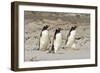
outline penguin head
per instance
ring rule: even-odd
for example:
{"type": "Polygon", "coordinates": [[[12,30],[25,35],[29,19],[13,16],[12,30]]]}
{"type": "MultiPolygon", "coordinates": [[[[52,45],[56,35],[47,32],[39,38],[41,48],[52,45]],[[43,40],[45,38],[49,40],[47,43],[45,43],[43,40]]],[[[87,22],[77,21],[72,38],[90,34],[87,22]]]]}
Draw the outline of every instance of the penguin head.
{"type": "Polygon", "coordinates": [[[58,32],[62,31],[61,30],[61,28],[58,28],[58,32]]]}
{"type": "Polygon", "coordinates": [[[47,25],[45,25],[42,30],[47,30],[49,26],[47,25]]]}
{"type": "Polygon", "coordinates": [[[45,25],[46,30],[49,26],[47,25],[45,25]]]}
{"type": "Polygon", "coordinates": [[[57,28],[56,31],[56,33],[60,33],[61,29],[62,28],[57,28]]]}
{"type": "Polygon", "coordinates": [[[72,26],[71,30],[76,30],[77,26],[72,26]]]}

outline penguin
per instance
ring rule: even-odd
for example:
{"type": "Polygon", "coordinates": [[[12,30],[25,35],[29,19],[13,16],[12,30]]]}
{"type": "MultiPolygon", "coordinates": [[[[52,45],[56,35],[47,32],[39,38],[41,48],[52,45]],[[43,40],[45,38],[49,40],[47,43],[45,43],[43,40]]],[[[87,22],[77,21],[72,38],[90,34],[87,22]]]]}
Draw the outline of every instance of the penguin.
{"type": "Polygon", "coordinates": [[[68,34],[67,39],[65,43],[65,47],[70,47],[71,48],[75,47],[75,40],[76,30],[77,26],[72,26],[68,34]]]}
{"type": "Polygon", "coordinates": [[[38,51],[39,50],[44,50],[44,51],[48,49],[47,46],[48,48],[49,40],[49,34],[48,30],[49,26],[47,25],[45,25],[42,30],[40,34],[39,47],[38,51]]]}
{"type": "Polygon", "coordinates": [[[54,53],[58,52],[56,51],[61,48],[62,43],[62,39],[61,28],[60,28],[56,29],[56,30],[54,34],[53,41],[52,45],[51,50],[50,52],[54,53]]]}

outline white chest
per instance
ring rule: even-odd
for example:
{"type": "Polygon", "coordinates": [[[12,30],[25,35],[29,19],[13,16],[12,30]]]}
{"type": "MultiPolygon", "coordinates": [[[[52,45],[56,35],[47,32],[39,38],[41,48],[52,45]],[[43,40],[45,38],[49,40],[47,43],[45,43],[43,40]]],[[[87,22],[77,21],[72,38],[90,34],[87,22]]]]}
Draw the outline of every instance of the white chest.
{"type": "Polygon", "coordinates": [[[48,39],[48,31],[46,30],[42,32],[42,34],[41,39],[46,40],[44,39],[48,39]]]}
{"type": "Polygon", "coordinates": [[[71,40],[73,40],[74,39],[76,34],[76,30],[72,31],[71,32],[68,39],[71,40]]]}
{"type": "Polygon", "coordinates": [[[74,43],[76,32],[76,30],[73,31],[72,30],[68,38],[68,40],[66,46],[68,47],[72,46],[73,42],[74,43]]]}
{"type": "Polygon", "coordinates": [[[62,37],[61,33],[58,33],[56,36],[56,40],[57,42],[61,42],[62,41],[62,37]]]}
{"type": "Polygon", "coordinates": [[[47,38],[48,36],[48,31],[46,30],[42,32],[42,38],[47,38]]]}
{"type": "Polygon", "coordinates": [[[62,41],[62,37],[61,33],[60,33],[56,35],[56,39],[54,40],[54,44],[55,48],[59,48],[61,45],[62,41]]]}

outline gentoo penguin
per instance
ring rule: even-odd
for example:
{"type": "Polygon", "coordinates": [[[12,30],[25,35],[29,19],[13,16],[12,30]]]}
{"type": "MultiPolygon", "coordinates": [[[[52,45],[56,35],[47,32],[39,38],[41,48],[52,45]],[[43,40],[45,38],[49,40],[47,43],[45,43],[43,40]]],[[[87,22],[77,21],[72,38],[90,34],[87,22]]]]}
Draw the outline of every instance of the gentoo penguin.
{"type": "Polygon", "coordinates": [[[39,49],[37,50],[47,50],[47,49],[49,42],[49,36],[48,27],[50,26],[46,25],[45,25],[42,30],[40,36],[39,45],[39,49]]]}
{"type": "Polygon", "coordinates": [[[67,39],[65,43],[66,48],[67,47],[70,47],[71,48],[75,46],[75,40],[76,30],[77,26],[73,26],[73,28],[72,26],[68,34],[67,39]]]}
{"type": "Polygon", "coordinates": [[[55,29],[57,30],[55,31],[53,41],[52,46],[50,52],[54,53],[58,52],[56,51],[61,48],[62,43],[62,39],[61,28],[57,28],[59,29],[55,29]]]}

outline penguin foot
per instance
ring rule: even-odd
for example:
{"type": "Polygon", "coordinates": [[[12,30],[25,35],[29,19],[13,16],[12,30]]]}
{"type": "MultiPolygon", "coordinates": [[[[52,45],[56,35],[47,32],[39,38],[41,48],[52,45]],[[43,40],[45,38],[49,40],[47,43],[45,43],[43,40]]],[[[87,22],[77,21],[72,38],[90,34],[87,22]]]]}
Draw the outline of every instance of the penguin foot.
{"type": "Polygon", "coordinates": [[[54,54],[57,53],[53,51],[52,53],[54,54]]]}
{"type": "Polygon", "coordinates": [[[65,47],[62,47],[62,49],[65,49],[65,47]]]}
{"type": "Polygon", "coordinates": [[[48,53],[56,54],[55,53],[54,51],[48,51],[48,53]]]}
{"type": "Polygon", "coordinates": [[[48,53],[51,53],[53,51],[48,51],[48,53]]]}
{"type": "Polygon", "coordinates": [[[41,50],[39,48],[36,50],[41,50]]]}

